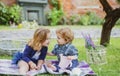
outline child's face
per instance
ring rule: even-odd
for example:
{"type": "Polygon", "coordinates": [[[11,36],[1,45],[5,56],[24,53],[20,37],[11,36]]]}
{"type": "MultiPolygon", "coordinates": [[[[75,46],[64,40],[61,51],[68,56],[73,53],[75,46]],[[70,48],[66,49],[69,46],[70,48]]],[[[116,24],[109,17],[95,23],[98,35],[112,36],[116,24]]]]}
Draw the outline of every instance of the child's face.
{"type": "Polygon", "coordinates": [[[47,39],[41,44],[44,46],[48,46],[50,42],[50,33],[47,34],[47,39]]]}
{"type": "Polygon", "coordinates": [[[59,45],[67,44],[66,43],[66,42],[64,38],[63,38],[59,35],[57,35],[57,41],[59,45]]]}

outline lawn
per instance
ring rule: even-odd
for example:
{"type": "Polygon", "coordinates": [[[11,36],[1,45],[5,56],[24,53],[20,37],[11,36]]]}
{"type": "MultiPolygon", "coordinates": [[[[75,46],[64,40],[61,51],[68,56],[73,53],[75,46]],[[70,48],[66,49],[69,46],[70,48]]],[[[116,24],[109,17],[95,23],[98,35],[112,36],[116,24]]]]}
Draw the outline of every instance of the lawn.
{"type": "MultiPolygon", "coordinates": [[[[62,27],[68,27],[72,29],[86,29],[84,28],[88,29],[86,28],[91,29],[97,28],[98,30],[98,28],[101,29],[102,28],[101,25],[91,25],[87,26],[75,25],[59,25],[57,26],[39,26],[36,28],[40,27],[43,27],[51,29],[61,28],[62,27]]],[[[25,28],[20,28],[16,26],[15,27],[7,26],[9,25],[3,26],[5,25],[0,25],[0,30],[16,30],[23,29],[25,28]]],[[[120,25],[117,25],[113,28],[120,28],[120,25]]],[[[28,28],[30,27],[26,28],[26,29],[30,29],[28,28]]],[[[34,29],[35,29],[35,28],[31,28],[34,29]]]]}
{"type": "MultiPolygon", "coordinates": [[[[90,65],[93,69],[98,75],[99,76],[119,76],[120,74],[120,65],[119,60],[120,62],[120,55],[119,57],[120,51],[120,43],[118,43],[120,40],[120,38],[111,38],[111,43],[110,44],[106,49],[107,53],[106,54],[107,60],[107,64],[99,65],[92,64],[90,65]]],[[[81,37],[81,39],[75,39],[73,42],[73,43],[79,51],[79,61],[84,60],[86,60],[86,50],[84,46],[84,41],[81,37]]],[[[49,51],[52,50],[54,44],[56,43],[55,39],[52,39],[49,47],[49,51]]],[[[53,59],[54,58],[55,60],[55,57],[51,57],[47,56],[47,59],[53,59]]],[[[97,44],[100,42],[98,41],[96,44],[97,44]]]]}
{"type": "MultiPolygon", "coordinates": [[[[100,76],[119,76],[120,74],[120,65],[119,60],[120,62],[120,55],[119,57],[120,51],[119,52],[120,48],[120,43],[117,42],[120,41],[120,38],[111,38],[111,42],[109,46],[106,48],[107,53],[106,57],[107,55],[107,64],[102,65],[98,65],[92,64],[90,65],[95,72],[100,76]]],[[[86,50],[84,46],[84,39],[80,38],[82,39],[76,39],[73,41],[73,45],[75,45],[79,52],[79,61],[84,60],[86,60],[86,50]]],[[[53,49],[54,45],[55,43],[56,45],[56,40],[55,39],[51,39],[51,42],[49,47],[49,51],[51,51],[53,49]]],[[[0,56],[0,59],[6,59],[4,58],[11,59],[11,56],[0,56]]],[[[56,57],[47,56],[47,59],[56,59],[56,57]]]]}
{"type": "MultiPolygon", "coordinates": [[[[120,42],[119,44],[120,38],[111,38],[110,43],[110,44],[107,48],[106,46],[106,51],[107,63],[103,65],[90,64],[91,68],[99,75],[97,76],[120,76],[120,62],[119,64],[120,60],[120,55],[119,57],[120,53],[120,42]]],[[[83,38],[76,38],[78,39],[74,39],[73,44],[74,45],[75,45],[79,52],[79,61],[84,60],[86,60],[86,51],[85,46],[84,48],[85,43],[83,38]]],[[[56,39],[51,39],[51,42],[49,46],[49,51],[51,51],[56,43],[56,39]]],[[[3,57],[1,54],[0,59],[11,59],[11,56],[4,55],[3,57]]],[[[86,28],[86,27],[80,26],[81,27],[75,26],[70,26],[71,28],[76,29],[82,28],[86,28]]],[[[11,28],[7,27],[3,29],[3,27],[0,27],[0,30],[5,30],[9,29],[7,30],[12,30],[11,28]]],[[[56,59],[56,57],[53,57],[47,56],[47,59],[56,59]]],[[[91,27],[99,28],[101,27],[99,26],[93,26],[91,27]]],[[[97,43],[96,41],[96,44],[99,45],[99,38],[97,43]]],[[[48,28],[52,28],[53,27],[45,26],[48,28]]],[[[42,75],[45,76],[49,76],[47,75],[42,75]]],[[[57,28],[56,26],[53,28],[57,28]]],[[[87,27],[87,29],[88,28],[91,26],[87,27]]],[[[117,26],[118,28],[120,27],[118,26],[117,26]]],[[[58,26],[61,27],[63,26],[58,26]]]]}

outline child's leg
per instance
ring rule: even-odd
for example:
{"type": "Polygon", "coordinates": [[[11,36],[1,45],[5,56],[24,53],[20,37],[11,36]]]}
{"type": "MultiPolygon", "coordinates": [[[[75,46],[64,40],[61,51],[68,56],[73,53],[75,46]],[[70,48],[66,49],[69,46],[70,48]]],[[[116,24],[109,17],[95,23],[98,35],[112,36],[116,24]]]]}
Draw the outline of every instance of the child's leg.
{"type": "Polygon", "coordinates": [[[49,63],[48,65],[48,63],[46,64],[48,68],[49,68],[53,71],[55,72],[59,72],[60,67],[58,65],[54,64],[54,65],[49,63]]]}
{"type": "Polygon", "coordinates": [[[26,74],[28,72],[29,68],[29,66],[25,61],[21,60],[18,62],[19,69],[19,73],[22,74],[26,74]]]}
{"type": "Polygon", "coordinates": [[[70,70],[71,70],[79,65],[79,63],[77,59],[73,60],[72,61],[72,62],[70,66],[71,67],[66,68],[70,70]]]}

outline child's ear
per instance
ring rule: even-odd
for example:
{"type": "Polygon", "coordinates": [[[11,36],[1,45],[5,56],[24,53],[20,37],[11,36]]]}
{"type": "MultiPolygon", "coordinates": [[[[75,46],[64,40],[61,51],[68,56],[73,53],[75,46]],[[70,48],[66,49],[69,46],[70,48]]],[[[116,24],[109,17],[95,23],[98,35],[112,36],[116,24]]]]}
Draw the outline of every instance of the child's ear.
{"type": "Polygon", "coordinates": [[[67,42],[70,40],[66,39],[64,40],[67,42]]]}
{"type": "Polygon", "coordinates": [[[66,43],[70,42],[68,41],[70,40],[66,40],[66,43]]]}
{"type": "Polygon", "coordinates": [[[65,39],[66,42],[69,40],[65,39]]]}

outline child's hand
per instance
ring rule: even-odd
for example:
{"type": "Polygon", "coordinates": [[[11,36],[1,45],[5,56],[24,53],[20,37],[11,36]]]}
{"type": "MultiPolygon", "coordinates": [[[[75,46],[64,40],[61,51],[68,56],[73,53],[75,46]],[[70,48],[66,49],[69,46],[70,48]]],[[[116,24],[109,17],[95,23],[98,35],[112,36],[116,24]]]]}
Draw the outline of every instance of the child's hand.
{"type": "Polygon", "coordinates": [[[73,56],[67,56],[68,59],[71,60],[73,59],[73,56]]]}
{"type": "Polygon", "coordinates": [[[51,61],[45,61],[45,65],[47,66],[52,65],[51,61]]]}
{"type": "Polygon", "coordinates": [[[42,67],[42,65],[38,65],[37,68],[37,70],[40,70],[42,67]]]}
{"type": "Polygon", "coordinates": [[[37,66],[37,70],[40,70],[41,69],[43,64],[44,64],[44,61],[42,60],[38,60],[37,66]]]}
{"type": "Polygon", "coordinates": [[[43,64],[38,64],[37,66],[37,70],[40,70],[41,69],[43,64]]]}
{"type": "Polygon", "coordinates": [[[70,60],[77,59],[77,57],[75,56],[68,56],[66,57],[70,60]]]}
{"type": "Polygon", "coordinates": [[[37,68],[36,64],[31,61],[29,63],[31,71],[33,69],[37,69],[37,68]]]}

